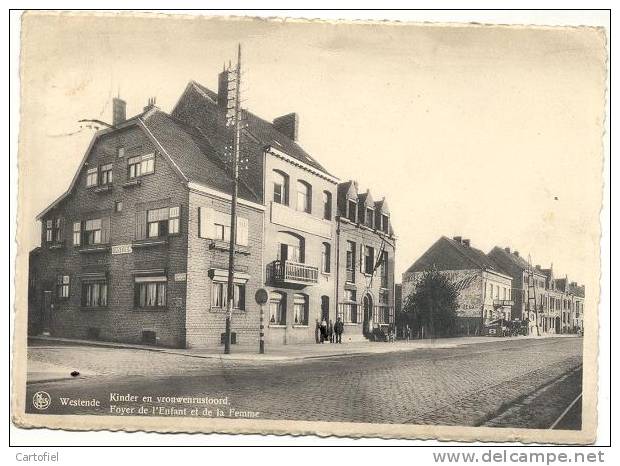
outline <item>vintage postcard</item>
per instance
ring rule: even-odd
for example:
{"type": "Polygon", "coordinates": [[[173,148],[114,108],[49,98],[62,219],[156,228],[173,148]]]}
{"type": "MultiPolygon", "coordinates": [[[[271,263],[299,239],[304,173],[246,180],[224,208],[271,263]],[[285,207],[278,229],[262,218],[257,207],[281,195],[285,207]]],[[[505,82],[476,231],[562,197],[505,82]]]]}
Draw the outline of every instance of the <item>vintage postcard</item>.
{"type": "Polygon", "coordinates": [[[25,12],[21,28],[18,242],[12,418],[17,427],[175,432],[211,432],[580,444],[593,442],[597,434],[597,360],[603,146],[607,81],[607,38],[604,28],[514,25],[302,20],[103,12],[25,12]]]}

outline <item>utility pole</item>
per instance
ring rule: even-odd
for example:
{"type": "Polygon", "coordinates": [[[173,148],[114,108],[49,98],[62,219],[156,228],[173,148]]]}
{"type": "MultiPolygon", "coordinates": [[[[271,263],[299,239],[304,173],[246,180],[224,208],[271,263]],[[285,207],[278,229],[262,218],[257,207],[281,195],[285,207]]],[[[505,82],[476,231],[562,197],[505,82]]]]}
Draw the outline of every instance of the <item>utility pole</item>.
{"type": "Polygon", "coordinates": [[[535,318],[536,333],[539,337],[540,335],[538,308],[538,305],[536,297],[536,286],[534,278],[534,272],[531,263],[531,256],[528,255],[528,318],[531,313],[532,309],[532,300],[535,318]]]}
{"type": "Polygon", "coordinates": [[[237,218],[237,206],[240,144],[240,95],[241,73],[241,44],[239,44],[236,67],[235,71],[229,70],[228,79],[228,86],[226,116],[226,126],[232,127],[233,132],[232,163],[232,194],[231,209],[229,254],[227,296],[228,301],[226,314],[225,345],[224,354],[230,354],[231,336],[231,325],[232,313],[234,305],[234,269],[236,246],[237,218]],[[234,91],[234,98],[230,98],[231,91],[234,91]],[[230,86],[231,82],[235,85],[231,88],[230,86]],[[231,72],[234,76],[231,78],[231,72]]]}

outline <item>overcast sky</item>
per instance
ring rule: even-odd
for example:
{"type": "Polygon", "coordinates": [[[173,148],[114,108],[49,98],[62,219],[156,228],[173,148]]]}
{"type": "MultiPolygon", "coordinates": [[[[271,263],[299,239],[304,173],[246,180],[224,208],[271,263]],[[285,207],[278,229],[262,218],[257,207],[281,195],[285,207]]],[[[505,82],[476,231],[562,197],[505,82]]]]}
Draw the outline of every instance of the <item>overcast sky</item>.
{"type": "Polygon", "coordinates": [[[93,133],[78,132],[77,121],[85,117],[111,121],[111,99],[118,92],[128,102],[128,116],[140,112],[151,95],[163,111],[170,111],[190,79],[214,89],[223,63],[235,57],[237,43],[242,42],[246,108],[268,120],[294,110],[300,117],[300,144],[333,174],[343,180],[357,179],[362,190],[369,188],[375,200],[386,196],[397,236],[397,277],[442,235],[470,237],[472,245],[487,252],[495,245],[512,247],[547,268],[553,261],[555,273],[581,282],[596,265],[593,260],[598,243],[598,220],[601,198],[601,134],[605,60],[603,35],[595,30],[491,27],[451,27],[400,25],[347,25],[251,20],[228,22],[221,20],[152,18],[132,19],[118,15],[101,18],[30,16],[24,22],[22,59],[31,65],[22,70],[23,114],[29,117],[21,126],[21,191],[28,203],[22,203],[23,244],[33,248],[39,244],[39,227],[33,218],[68,187],[93,133]]]}

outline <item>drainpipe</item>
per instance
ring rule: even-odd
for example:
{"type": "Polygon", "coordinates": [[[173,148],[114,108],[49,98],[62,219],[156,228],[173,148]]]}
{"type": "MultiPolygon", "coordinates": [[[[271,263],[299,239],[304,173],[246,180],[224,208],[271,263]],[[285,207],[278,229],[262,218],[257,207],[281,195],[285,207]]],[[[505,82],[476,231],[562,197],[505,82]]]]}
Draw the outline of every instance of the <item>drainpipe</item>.
{"type": "Polygon", "coordinates": [[[340,217],[336,217],[336,224],[337,225],[336,232],[336,285],[335,296],[336,318],[337,319],[339,312],[339,288],[340,270],[339,266],[340,260],[340,217]]]}

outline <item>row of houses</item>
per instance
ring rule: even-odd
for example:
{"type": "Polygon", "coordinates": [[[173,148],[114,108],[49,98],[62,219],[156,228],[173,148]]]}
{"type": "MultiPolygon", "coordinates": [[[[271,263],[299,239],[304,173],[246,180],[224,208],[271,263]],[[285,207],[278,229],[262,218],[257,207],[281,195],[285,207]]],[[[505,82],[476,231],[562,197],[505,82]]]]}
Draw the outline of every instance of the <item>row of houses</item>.
{"type": "Polygon", "coordinates": [[[583,318],[585,294],[585,287],[569,281],[567,277],[555,277],[553,267],[544,269],[539,265],[533,266],[517,252],[508,248],[495,247],[487,254],[471,245],[470,240],[457,236],[450,238],[444,236],[438,240],[403,274],[402,285],[397,285],[397,302],[400,307],[403,300],[415,291],[416,283],[426,270],[435,269],[448,276],[459,292],[457,315],[457,332],[463,335],[480,335],[486,326],[501,319],[527,321],[530,334],[578,333],[583,331],[583,318]]]}
{"type": "MultiPolygon", "coordinates": [[[[153,98],[139,115],[126,119],[126,103],[119,98],[113,100],[113,123],[95,134],[67,191],[41,213],[41,245],[30,253],[29,333],[72,338],[93,339],[188,348],[213,347],[223,343],[226,311],[232,188],[226,119],[228,75],[220,73],[218,93],[191,81],[170,113],[157,108],[153,98]]],[[[243,158],[241,162],[234,278],[233,344],[253,345],[258,343],[260,310],[253,297],[259,288],[267,288],[270,295],[265,310],[267,344],[315,342],[316,321],[344,319],[346,339],[363,339],[370,329],[390,325],[394,318],[394,269],[395,237],[386,198],[374,199],[369,190],[361,191],[356,181],[341,182],[298,144],[299,117],[293,113],[268,121],[244,111],[243,158]]]]}

